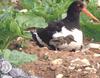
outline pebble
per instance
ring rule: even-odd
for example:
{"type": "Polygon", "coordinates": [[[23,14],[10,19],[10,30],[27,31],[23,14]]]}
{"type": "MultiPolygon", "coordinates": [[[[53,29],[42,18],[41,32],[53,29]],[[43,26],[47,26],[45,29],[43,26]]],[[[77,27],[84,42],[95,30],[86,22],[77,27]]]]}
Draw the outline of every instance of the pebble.
{"type": "Polygon", "coordinates": [[[89,66],[90,64],[90,63],[86,58],[82,59],[77,58],[77,59],[71,61],[71,65],[74,66],[89,66]]]}
{"type": "Polygon", "coordinates": [[[55,76],[57,77],[55,78],[63,78],[63,74],[59,74],[55,76]]]}
{"type": "Polygon", "coordinates": [[[92,73],[96,73],[97,71],[97,69],[89,67],[86,67],[85,70],[90,71],[92,73]]]}
{"type": "Polygon", "coordinates": [[[95,53],[94,56],[95,57],[100,57],[100,54],[95,53]]]}
{"type": "Polygon", "coordinates": [[[63,61],[62,59],[56,59],[50,62],[54,65],[60,65],[64,62],[63,61]]]}

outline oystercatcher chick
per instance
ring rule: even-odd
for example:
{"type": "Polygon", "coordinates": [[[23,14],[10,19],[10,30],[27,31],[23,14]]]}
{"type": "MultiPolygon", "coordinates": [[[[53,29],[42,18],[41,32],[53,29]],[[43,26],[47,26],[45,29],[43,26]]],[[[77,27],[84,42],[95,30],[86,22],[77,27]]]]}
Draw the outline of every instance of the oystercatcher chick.
{"type": "Polygon", "coordinates": [[[44,28],[38,29],[35,31],[31,32],[32,34],[33,39],[38,42],[36,43],[40,46],[48,46],[49,49],[56,50],[54,49],[63,50],[74,51],[82,49],[83,43],[83,34],[80,28],[80,22],[79,24],[80,16],[80,12],[82,11],[86,14],[91,17],[95,20],[99,20],[94,17],[86,8],[83,2],[79,0],[77,0],[73,2],[69,7],[67,11],[67,17],[64,18],[64,19],[54,22],[50,22],[48,23],[48,27],[44,28]],[[62,39],[59,37],[63,37],[62,39]]]}
{"type": "Polygon", "coordinates": [[[64,51],[68,50],[73,51],[78,50],[80,46],[78,47],[76,47],[77,42],[76,44],[76,42],[71,43],[73,40],[74,42],[74,37],[71,35],[69,35],[65,37],[63,36],[54,38],[50,40],[49,44],[53,45],[56,49],[57,52],[57,50],[64,51]],[[74,48],[76,49],[71,49],[74,48]],[[75,46],[74,47],[74,45],[75,45],[75,46]]]}

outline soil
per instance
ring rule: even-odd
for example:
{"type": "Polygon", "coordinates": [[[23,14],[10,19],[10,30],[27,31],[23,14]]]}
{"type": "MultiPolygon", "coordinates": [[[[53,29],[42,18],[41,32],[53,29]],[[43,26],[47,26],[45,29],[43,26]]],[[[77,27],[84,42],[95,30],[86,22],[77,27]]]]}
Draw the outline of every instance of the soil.
{"type": "Polygon", "coordinates": [[[75,52],[61,51],[57,51],[49,50],[48,48],[44,47],[40,47],[36,45],[34,41],[27,41],[26,40],[25,45],[21,50],[23,50],[27,53],[32,54],[36,54],[38,56],[38,60],[34,62],[23,64],[25,65],[21,65],[22,68],[29,73],[33,75],[39,76],[37,77],[39,78],[100,78],[100,49],[92,49],[94,48],[85,51],[83,52],[75,52]]]}

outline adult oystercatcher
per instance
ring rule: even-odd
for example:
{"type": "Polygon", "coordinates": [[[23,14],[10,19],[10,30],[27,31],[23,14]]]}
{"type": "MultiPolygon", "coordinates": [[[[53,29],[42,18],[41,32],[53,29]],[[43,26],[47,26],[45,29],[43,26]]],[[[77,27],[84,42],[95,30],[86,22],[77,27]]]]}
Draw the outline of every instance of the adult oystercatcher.
{"type": "Polygon", "coordinates": [[[86,8],[83,2],[79,0],[77,0],[73,2],[69,7],[67,13],[67,17],[61,20],[54,22],[50,22],[48,23],[48,27],[41,29],[43,28],[39,29],[35,30],[37,31],[31,32],[33,37],[33,39],[35,39],[36,40],[38,45],[41,46],[47,46],[51,49],[55,49],[62,50],[64,49],[69,51],[73,51],[80,50],[82,48],[83,44],[83,34],[80,28],[80,24],[79,22],[80,16],[80,12],[82,11],[89,16],[93,18],[93,19],[98,21],[98,19],[95,19],[97,18],[93,16],[86,8]],[[63,41],[65,42],[62,42],[63,41]]]}

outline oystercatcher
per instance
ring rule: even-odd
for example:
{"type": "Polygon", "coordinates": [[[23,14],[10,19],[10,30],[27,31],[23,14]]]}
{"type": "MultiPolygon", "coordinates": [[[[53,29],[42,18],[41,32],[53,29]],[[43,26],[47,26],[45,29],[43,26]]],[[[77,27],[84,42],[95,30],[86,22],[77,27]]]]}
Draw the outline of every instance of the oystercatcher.
{"type": "Polygon", "coordinates": [[[33,39],[35,39],[36,40],[38,45],[41,46],[46,46],[50,48],[51,49],[55,49],[62,50],[64,49],[69,51],[73,51],[80,50],[82,48],[83,44],[83,34],[80,28],[80,22],[79,24],[80,16],[80,12],[82,11],[89,16],[93,18],[93,19],[98,21],[98,19],[95,19],[97,18],[93,16],[86,8],[83,2],[79,0],[77,0],[73,2],[69,7],[67,11],[67,17],[66,17],[63,19],[55,22],[54,20],[54,22],[50,22],[48,23],[48,27],[39,29],[35,30],[37,31],[31,32],[33,37],[33,39]],[[62,42],[63,41],[65,42],[62,42]]]}

